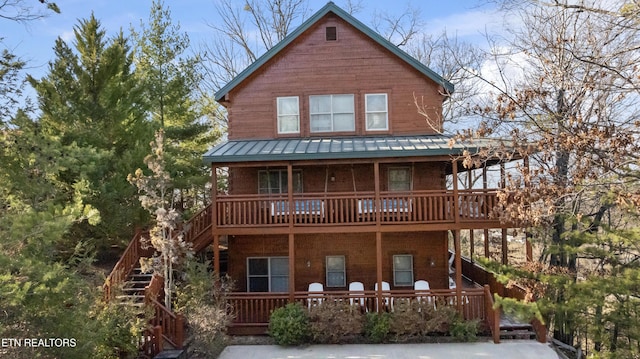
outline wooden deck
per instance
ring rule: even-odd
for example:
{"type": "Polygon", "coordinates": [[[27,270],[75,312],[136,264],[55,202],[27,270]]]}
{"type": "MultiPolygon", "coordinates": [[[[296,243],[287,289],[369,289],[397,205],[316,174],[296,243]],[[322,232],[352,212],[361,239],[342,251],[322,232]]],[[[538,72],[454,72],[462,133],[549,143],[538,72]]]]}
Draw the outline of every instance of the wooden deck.
{"type": "Polygon", "coordinates": [[[215,198],[215,227],[221,234],[226,232],[237,234],[240,229],[251,227],[288,227],[291,223],[294,227],[305,226],[360,226],[375,223],[379,216],[380,224],[452,224],[456,222],[479,224],[485,223],[492,227],[500,226],[499,220],[493,216],[493,209],[498,205],[497,190],[459,190],[458,195],[458,208],[457,219],[454,209],[455,196],[454,191],[414,191],[406,193],[390,192],[383,192],[378,200],[374,192],[320,193],[294,194],[291,201],[287,195],[220,195],[215,198]]]}

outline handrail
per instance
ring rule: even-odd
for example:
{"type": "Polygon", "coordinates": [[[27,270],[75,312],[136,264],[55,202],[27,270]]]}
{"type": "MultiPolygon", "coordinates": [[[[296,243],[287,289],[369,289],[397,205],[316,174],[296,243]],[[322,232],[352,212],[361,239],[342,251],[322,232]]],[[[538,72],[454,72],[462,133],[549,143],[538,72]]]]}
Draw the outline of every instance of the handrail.
{"type": "Polygon", "coordinates": [[[489,328],[492,334],[493,341],[497,344],[500,343],[500,308],[494,308],[494,303],[490,288],[488,285],[484,285],[485,299],[485,304],[486,320],[489,328]]]}
{"type": "Polygon", "coordinates": [[[141,244],[142,232],[138,229],[129,244],[105,281],[105,284],[103,285],[105,300],[109,300],[113,297],[115,288],[122,284],[124,280],[139,261],[141,254],[141,244]]]}
{"type": "Polygon", "coordinates": [[[154,298],[149,298],[149,303],[154,310],[154,315],[150,322],[153,327],[160,326],[162,329],[162,335],[163,339],[168,341],[171,345],[178,349],[182,349],[184,338],[184,317],[180,314],[175,314],[154,298]]]}

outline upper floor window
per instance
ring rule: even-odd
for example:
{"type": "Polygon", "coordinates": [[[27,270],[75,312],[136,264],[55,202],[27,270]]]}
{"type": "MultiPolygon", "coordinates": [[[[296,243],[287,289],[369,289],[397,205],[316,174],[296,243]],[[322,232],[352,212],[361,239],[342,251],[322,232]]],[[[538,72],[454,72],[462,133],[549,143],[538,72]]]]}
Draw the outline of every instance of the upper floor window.
{"type": "Polygon", "coordinates": [[[366,125],[366,131],[375,131],[388,130],[388,119],[387,94],[366,94],[365,97],[366,125]]]}
{"type": "Polygon", "coordinates": [[[310,132],[349,132],[355,131],[354,100],[354,95],[350,94],[342,95],[315,95],[309,97],[310,117],[310,132]]]}
{"type": "Polygon", "coordinates": [[[293,96],[289,97],[277,97],[277,115],[278,121],[277,125],[279,134],[298,133],[300,132],[299,100],[297,96],[293,96]]]}
{"type": "MultiPolygon", "coordinates": [[[[259,194],[273,194],[288,193],[288,187],[287,170],[262,170],[258,172],[259,194]]],[[[293,170],[293,193],[302,193],[302,170],[293,170]]]]}
{"type": "Polygon", "coordinates": [[[389,168],[388,175],[388,186],[390,191],[410,191],[412,187],[411,178],[411,173],[410,168],[406,167],[393,167],[389,168]]]}

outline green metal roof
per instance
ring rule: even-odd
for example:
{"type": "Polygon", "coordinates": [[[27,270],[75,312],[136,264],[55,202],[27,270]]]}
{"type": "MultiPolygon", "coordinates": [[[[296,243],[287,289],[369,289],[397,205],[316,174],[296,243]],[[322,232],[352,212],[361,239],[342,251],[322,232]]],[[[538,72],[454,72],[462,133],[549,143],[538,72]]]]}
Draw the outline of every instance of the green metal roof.
{"type": "Polygon", "coordinates": [[[215,100],[219,101],[230,91],[234,88],[293,41],[300,35],[328,13],[332,12],[368,36],[376,42],[403,60],[417,70],[426,76],[444,87],[449,93],[453,93],[455,87],[451,83],[435,72],[387,40],[367,26],[333,3],[329,2],[322,8],[281,41],[260,57],[225,86],[215,93],[215,100]]]}
{"type": "Polygon", "coordinates": [[[455,142],[453,146],[449,145],[451,137],[443,135],[407,135],[409,136],[343,137],[317,138],[293,138],[265,140],[232,140],[213,147],[202,156],[205,163],[224,163],[307,160],[358,159],[400,157],[427,157],[449,155],[461,155],[465,149],[476,154],[480,149],[499,144],[499,140],[482,139],[467,143],[455,142]]]}

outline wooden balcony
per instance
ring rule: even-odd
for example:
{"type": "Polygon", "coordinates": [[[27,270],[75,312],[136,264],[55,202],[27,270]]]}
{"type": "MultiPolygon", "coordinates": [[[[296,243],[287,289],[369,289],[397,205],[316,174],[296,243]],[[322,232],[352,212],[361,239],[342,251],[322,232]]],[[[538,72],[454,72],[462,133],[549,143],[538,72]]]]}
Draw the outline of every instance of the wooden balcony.
{"type": "Polygon", "coordinates": [[[294,194],[292,202],[286,195],[220,195],[215,198],[215,226],[224,233],[225,229],[256,227],[287,227],[291,224],[295,227],[321,226],[325,228],[333,226],[363,226],[376,224],[379,219],[381,225],[399,224],[404,225],[439,225],[445,229],[455,222],[470,228],[497,227],[500,221],[491,214],[498,203],[496,190],[458,190],[458,199],[457,214],[454,208],[455,196],[454,191],[445,190],[437,191],[416,191],[403,193],[395,192],[383,192],[377,199],[374,192],[328,193],[312,193],[294,194]]]}

